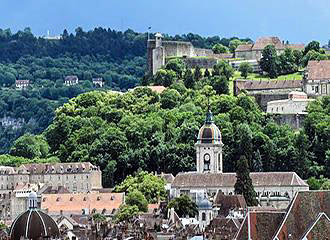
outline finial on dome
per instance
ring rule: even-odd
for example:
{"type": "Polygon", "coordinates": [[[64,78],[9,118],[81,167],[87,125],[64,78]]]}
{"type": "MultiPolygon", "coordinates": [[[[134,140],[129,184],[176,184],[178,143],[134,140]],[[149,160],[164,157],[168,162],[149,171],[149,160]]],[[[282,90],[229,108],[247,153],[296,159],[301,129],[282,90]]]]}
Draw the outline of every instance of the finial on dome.
{"type": "Polygon", "coordinates": [[[208,111],[206,115],[205,123],[208,124],[212,124],[213,122],[213,115],[210,109],[210,103],[208,106],[208,111]]]}

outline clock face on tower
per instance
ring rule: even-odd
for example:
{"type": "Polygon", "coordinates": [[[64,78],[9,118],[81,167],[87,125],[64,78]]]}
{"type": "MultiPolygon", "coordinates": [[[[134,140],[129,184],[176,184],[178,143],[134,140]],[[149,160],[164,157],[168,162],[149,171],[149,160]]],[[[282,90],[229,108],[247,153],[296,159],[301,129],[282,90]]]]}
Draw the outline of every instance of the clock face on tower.
{"type": "Polygon", "coordinates": [[[210,161],[210,156],[207,152],[204,156],[204,161],[210,161]]]}

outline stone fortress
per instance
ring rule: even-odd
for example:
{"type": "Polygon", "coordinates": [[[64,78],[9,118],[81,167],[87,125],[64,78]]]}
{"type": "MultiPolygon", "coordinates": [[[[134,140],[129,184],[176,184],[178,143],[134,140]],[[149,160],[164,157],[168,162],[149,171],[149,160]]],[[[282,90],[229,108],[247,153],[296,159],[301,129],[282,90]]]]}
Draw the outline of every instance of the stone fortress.
{"type": "Polygon", "coordinates": [[[207,49],[197,48],[193,46],[191,42],[175,41],[164,41],[163,36],[159,33],[155,34],[155,39],[149,39],[147,45],[147,58],[148,72],[154,75],[160,68],[166,64],[167,59],[173,57],[177,57],[184,58],[185,63],[190,67],[194,67],[198,65],[202,68],[211,68],[217,63],[217,59],[224,58],[231,58],[233,54],[214,54],[212,49],[207,49]]]}

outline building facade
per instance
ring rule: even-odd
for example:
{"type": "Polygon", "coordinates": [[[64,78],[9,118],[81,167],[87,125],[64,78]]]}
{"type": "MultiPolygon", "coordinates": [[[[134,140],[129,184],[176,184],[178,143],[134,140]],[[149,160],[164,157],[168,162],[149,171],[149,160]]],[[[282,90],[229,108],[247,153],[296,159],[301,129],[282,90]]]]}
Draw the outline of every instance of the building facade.
{"type": "MultiPolygon", "coordinates": [[[[197,168],[195,172],[189,172],[179,173],[175,178],[171,186],[171,197],[177,197],[183,194],[189,195],[197,204],[199,199],[205,196],[211,197],[216,195],[217,192],[221,190],[224,194],[229,195],[234,194],[234,186],[236,182],[236,173],[223,173],[222,149],[223,145],[220,131],[217,126],[213,123],[212,117],[212,113],[208,111],[204,125],[200,129],[196,145],[197,162],[196,163],[197,168]]],[[[309,187],[295,172],[251,172],[250,176],[259,201],[262,206],[270,206],[278,208],[286,208],[297,192],[302,191],[308,191],[309,187]]]]}
{"type": "Polygon", "coordinates": [[[25,89],[30,85],[30,81],[28,80],[16,80],[15,85],[17,89],[25,89]]]}
{"type": "Polygon", "coordinates": [[[277,37],[272,37],[274,36],[270,37],[264,37],[258,38],[254,44],[243,44],[238,46],[235,51],[235,58],[241,58],[249,60],[260,60],[262,56],[262,52],[265,47],[269,45],[273,45],[275,48],[278,54],[279,54],[283,53],[286,48],[301,50],[305,49],[304,48],[304,44],[292,44],[284,43],[284,41],[282,41],[277,37]]]}
{"type": "Polygon", "coordinates": [[[308,96],[312,97],[325,96],[329,96],[330,94],[330,60],[322,60],[320,61],[309,61],[305,72],[304,81],[304,91],[308,96]]]}
{"type": "Polygon", "coordinates": [[[73,75],[71,76],[66,76],[64,80],[64,85],[68,86],[72,86],[78,84],[79,82],[79,80],[77,76],[73,75]]]}

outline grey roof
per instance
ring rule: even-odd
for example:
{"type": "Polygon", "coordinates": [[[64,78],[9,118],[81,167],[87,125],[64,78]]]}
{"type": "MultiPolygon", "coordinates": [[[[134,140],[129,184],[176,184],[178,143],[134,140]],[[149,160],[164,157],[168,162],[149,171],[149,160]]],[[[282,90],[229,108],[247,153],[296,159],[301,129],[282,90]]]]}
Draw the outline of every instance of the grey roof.
{"type": "MultiPolygon", "coordinates": [[[[236,173],[205,173],[190,172],[186,173],[179,173],[175,178],[172,184],[172,187],[191,187],[202,188],[209,187],[213,188],[222,187],[234,187],[236,180],[236,173]]],[[[263,186],[300,186],[309,187],[295,172],[255,172],[250,174],[254,187],[263,186]]]]}

